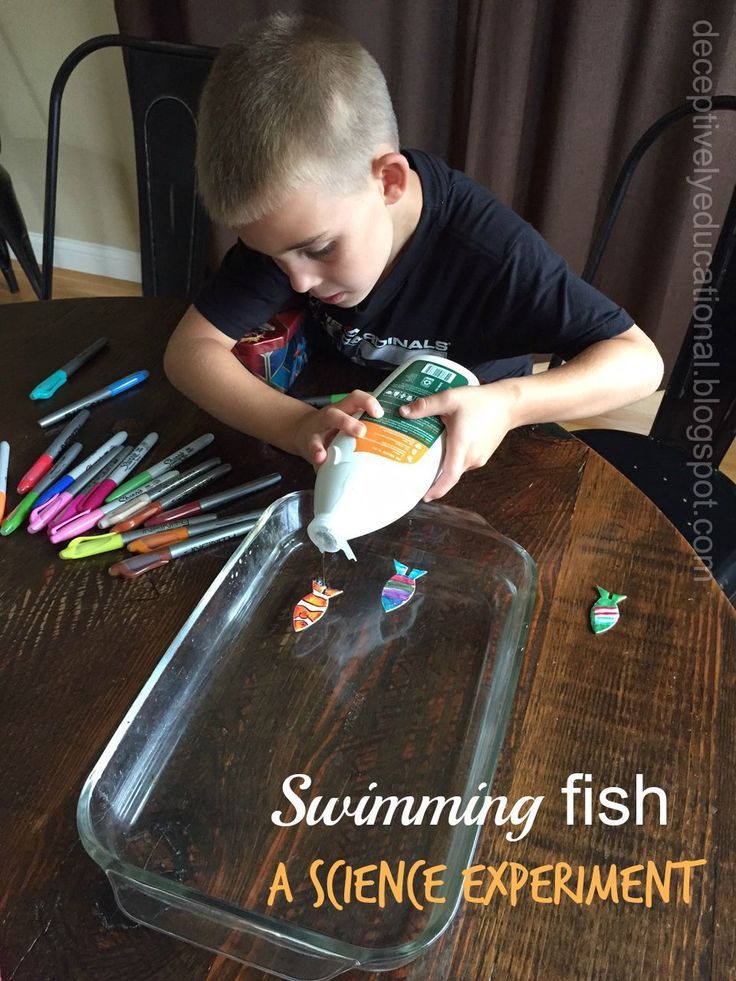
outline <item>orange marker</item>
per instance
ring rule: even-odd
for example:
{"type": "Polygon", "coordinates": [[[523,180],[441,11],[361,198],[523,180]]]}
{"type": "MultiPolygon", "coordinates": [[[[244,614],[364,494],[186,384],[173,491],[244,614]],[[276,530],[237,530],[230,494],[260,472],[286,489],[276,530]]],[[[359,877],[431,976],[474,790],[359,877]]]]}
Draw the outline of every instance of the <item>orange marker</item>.
{"type": "Polygon", "coordinates": [[[184,526],[156,532],[139,537],[132,540],[127,544],[128,551],[140,554],[152,553],[177,542],[181,542],[195,536],[217,530],[239,522],[251,521],[255,525],[263,510],[254,510],[249,512],[227,517],[203,522],[190,527],[184,526]]]}
{"type": "Polygon", "coordinates": [[[192,537],[189,541],[175,544],[171,546],[149,554],[140,554],[116,563],[108,569],[110,575],[131,579],[167,564],[172,560],[207,547],[217,544],[228,539],[247,535],[254,525],[254,521],[242,521],[221,529],[192,537]]]}

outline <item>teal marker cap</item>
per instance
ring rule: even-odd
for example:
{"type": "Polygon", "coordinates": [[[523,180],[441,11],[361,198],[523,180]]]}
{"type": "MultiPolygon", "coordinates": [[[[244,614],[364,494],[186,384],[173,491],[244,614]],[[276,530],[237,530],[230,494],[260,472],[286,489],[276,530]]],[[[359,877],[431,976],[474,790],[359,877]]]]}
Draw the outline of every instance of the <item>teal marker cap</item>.
{"type": "Polygon", "coordinates": [[[31,391],[30,396],[31,400],[49,399],[67,380],[67,374],[63,370],[59,369],[46,378],[31,391]]]}
{"type": "Polygon", "coordinates": [[[131,478],[123,483],[110,493],[105,499],[105,504],[116,500],[124,494],[137,489],[148,483],[152,478],[149,471],[145,471],[140,474],[131,478]]]}

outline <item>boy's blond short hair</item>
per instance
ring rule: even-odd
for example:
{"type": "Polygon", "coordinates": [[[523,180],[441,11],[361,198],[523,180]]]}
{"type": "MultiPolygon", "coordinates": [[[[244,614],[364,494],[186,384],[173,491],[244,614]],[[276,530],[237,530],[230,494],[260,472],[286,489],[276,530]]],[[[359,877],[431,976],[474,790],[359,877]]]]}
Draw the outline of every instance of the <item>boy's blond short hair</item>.
{"type": "Polygon", "coordinates": [[[376,60],[345,31],[325,21],[310,17],[277,14],[244,27],[235,40],[219,52],[201,96],[198,123],[197,170],[200,194],[212,219],[235,228],[256,220],[280,205],[289,193],[310,182],[337,194],[358,191],[368,179],[376,148],[384,143],[399,150],[396,120],[386,82],[376,60]]]}

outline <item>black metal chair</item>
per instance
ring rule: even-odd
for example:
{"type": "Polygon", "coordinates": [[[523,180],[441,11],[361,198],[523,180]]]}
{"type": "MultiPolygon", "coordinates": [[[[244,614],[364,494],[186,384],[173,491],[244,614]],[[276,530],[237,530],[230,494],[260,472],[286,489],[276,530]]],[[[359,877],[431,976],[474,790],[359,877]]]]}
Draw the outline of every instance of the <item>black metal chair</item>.
{"type": "Polygon", "coordinates": [[[42,289],[41,272],[31,245],[26,225],[13,185],[10,175],[4,167],[0,164],[0,267],[11,293],[20,292],[11,261],[8,246],[10,246],[36,295],[40,297],[42,289]]]}
{"type": "MultiPolygon", "coordinates": [[[[717,468],[736,436],[736,193],[734,189],[710,265],[713,292],[696,301],[685,337],[649,436],[613,430],[579,430],[574,433],[609,461],[651,499],[698,552],[729,599],[736,604],[736,485],[717,468]]],[[[645,152],[667,127],[697,110],[689,104],[678,107],[659,119],[640,138],[628,156],[617,179],[602,223],[581,276],[592,283],[634,171],[645,152]]],[[[717,96],[712,99],[713,110],[736,110],[736,96],[717,96]]],[[[562,361],[554,356],[549,367],[557,367],[562,361]]]]}
{"type": "Polygon", "coordinates": [[[102,35],[86,41],[69,54],[58,71],[52,87],[49,111],[42,265],[43,271],[43,298],[51,299],[52,286],[61,103],[66,82],[77,65],[92,52],[111,47],[123,48],[133,117],[138,194],[143,295],[192,297],[205,279],[208,221],[197,196],[194,165],[196,142],[196,113],[200,94],[218,48],[155,41],[123,35],[102,35]]]}

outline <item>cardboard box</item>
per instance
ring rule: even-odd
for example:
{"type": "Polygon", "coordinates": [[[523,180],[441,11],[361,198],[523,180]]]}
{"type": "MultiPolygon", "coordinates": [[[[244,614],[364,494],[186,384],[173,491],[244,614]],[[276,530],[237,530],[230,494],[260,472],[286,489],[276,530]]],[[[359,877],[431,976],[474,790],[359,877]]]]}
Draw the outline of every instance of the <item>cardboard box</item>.
{"type": "Polygon", "coordinates": [[[245,367],[273,387],[283,392],[287,392],[308,360],[304,332],[304,310],[282,312],[275,315],[269,321],[250,331],[233,346],[233,352],[245,367]]]}

